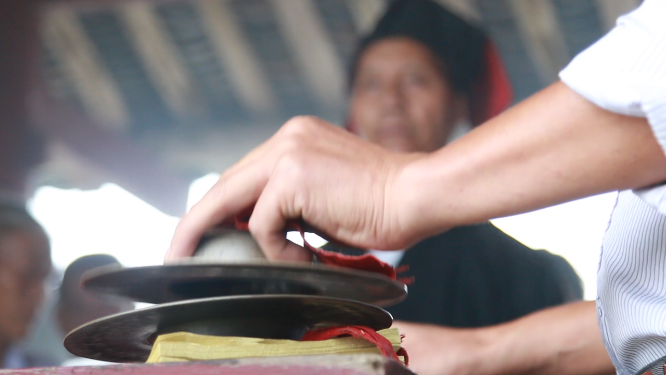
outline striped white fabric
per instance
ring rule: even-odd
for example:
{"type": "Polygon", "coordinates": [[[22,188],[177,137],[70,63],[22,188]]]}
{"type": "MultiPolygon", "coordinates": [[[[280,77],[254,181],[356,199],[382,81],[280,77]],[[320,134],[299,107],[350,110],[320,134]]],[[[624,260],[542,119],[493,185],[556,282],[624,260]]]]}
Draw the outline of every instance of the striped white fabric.
{"type": "MultiPolygon", "coordinates": [[[[666,185],[653,188],[620,194],[604,240],[598,274],[598,293],[597,306],[600,327],[608,350],[619,374],[633,375],[652,362],[666,356],[666,185]]],[[[647,118],[660,145],[666,150],[666,0],[645,0],[637,10],[618,19],[616,28],[598,42],[579,55],[560,74],[561,80],[575,91],[601,107],[614,112],[647,118]]]]}
{"type": "Polygon", "coordinates": [[[641,368],[666,355],[666,216],[630,191],[620,192],[602,247],[602,252],[598,275],[598,287],[597,310],[600,327],[608,350],[619,374],[636,374],[641,368]]]}

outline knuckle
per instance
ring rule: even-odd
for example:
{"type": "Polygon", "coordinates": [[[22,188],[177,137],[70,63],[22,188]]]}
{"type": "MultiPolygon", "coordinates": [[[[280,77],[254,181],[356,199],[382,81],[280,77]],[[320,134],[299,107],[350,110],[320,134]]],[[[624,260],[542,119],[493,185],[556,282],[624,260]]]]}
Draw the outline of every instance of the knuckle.
{"type": "Polygon", "coordinates": [[[279,135],[279,141],[276,145],[277,155],[284,156],[298,153],[302,150],[308,147],[308,139],[312,138],[308,135],[312,132],[308,129],[312,127],[309,124],[309,119],[305,116],[299,116],[301,117],[296,117],[288,121],[282,128],[279,135]]]}
{"type": "Polygon", "coordinates": [[[262,231],[262,227],[263,226],[259,225],[259,221],[254,214],[253,214],[248,223],[248,228],[251,234],[258,240],[264,237],[264,233],[262,231]]]}
{"type": "Polygon", "coordinates": [[[298,179],[303,177],[307,174],[305,160],[302,155],[302,153],[295,151],[297,152],[289,152],[284,154],[278,161],[276,167],[276,172],[281,175],[280,178],[286,178],[285,182],[286,181],[294,181],[294,179],[298,179]]]}
{"type": "Polygon", "coordinates": [[[316,127],[317,123],[317,119],[311,116],[305,116],[303,115],[294,117],[287,121],[283,126],[281,130],[284,135],[288,137],[299,137],[306,136],[316,127]]]}
{"type": "Polygon", "coordinates": [[[300,138],[290,137],[283,140],[279,145],[280,155],[285,156],[296,154],[305,147],[303,142],[300,138]]]}
{"type": "MultiPolygon", "coordinates": [[[[227,190],[228,186],[227,185],[226,180],[221,177],[216,183],[210,188],[206,194],[210,196],[213,200],[218,201],[224,200],[227,195],[227,190]]],[[[198,201],[197,205],[200,203],[198,201]]]]}

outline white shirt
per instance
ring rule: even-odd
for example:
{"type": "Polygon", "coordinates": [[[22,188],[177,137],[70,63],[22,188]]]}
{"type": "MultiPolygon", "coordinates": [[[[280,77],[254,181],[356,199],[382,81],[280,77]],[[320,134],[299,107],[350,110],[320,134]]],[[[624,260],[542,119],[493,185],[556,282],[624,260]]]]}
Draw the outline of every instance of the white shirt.
{"type": "MultiPolygon", "coordinates": [[[[619,374],[630,375],[642,373],[648,365],[666,356],[666,186],[620,193],[602,245],[602,254],[599,265],[597,310],[600,328],[607,348],[619,374]]],[[[645,0],[637,10],[618,19],[617,26],[602,39],[576,57],[560,74],[562,81],[575,91],[602,108],[625,115],[646,117],[659,144],[666,151],[666,0],[645,0]]]]}

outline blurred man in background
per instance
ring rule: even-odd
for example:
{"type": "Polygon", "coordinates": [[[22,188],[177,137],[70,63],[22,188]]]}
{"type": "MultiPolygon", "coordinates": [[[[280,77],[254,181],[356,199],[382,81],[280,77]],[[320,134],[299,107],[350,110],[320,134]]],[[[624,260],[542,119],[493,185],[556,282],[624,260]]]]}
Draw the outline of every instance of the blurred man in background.
{"type": "Polygon", "coordinates": [[[43,364],[40,360],[27,354],[18,344],[27,334],[34,316],[43,299],[44,293],[44,283],[51,269],[50,247],[48,239],[43,229],[26,211],[22,206],[9,203],[0,203],[0,368],[17,368],[38,366],[43,364]]]}
{"type": "MultiPolygon", "coordinates": [[[[394,2],[373,31],[361,41],[351,72],[351,99],[347,128],[362,137],[389,150],[399,152],[433,152],[464,134],[473,127],[498,114],[510,105],[511,89],[498,54],[483,32],[429,0],[399,0],[394,2]]],[[[426,367],[428,348],[438,347],[438,334],[445,339],[449,333],[441,326],[460,327],[478,327],[507,322],[544,308],[582,299],[582,283],[566,260],[548,252],[529,249],[489,223],[460,227],[421,242],[406,251],[373,251],[375,255],[395,266],[408,265],[415,280],[405,301],[389,310],[396,319],[411,322],[434,324],[430,326],[398,322],[400,329],[406,333],[405,345],[416,369],[425,373],[436,373],[437,369],[426,367]]]]}
{"type": "Polygon", "coordinates": [[[81,287],[81,278],[85,272],[98,267],[120,265],[117,259],[111,255],[101,254],[82,256],[73,262],[66,269],[60,286],[51,301],[46,303],[35,329],[24,345],[26,352],[50,365],[61,365],[75,357],[65,349],[62,343],[66,334],[79,326],[102,317],[130,310],[134,307],[129,300],[104,296],[85,291],[81,287]]]}

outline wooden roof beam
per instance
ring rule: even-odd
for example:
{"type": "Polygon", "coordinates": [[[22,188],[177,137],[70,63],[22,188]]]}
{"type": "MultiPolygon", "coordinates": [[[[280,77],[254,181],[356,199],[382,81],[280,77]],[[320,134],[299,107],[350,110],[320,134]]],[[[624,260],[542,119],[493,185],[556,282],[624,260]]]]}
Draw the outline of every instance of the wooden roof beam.
{"type": "Polygon", "coordinates": [[[178,115],[185,117],[190,114],[199,113],[202,109],[202,105],[197,96],[194,83],[176,47],[167,35],[167,31],[154,10],[152,4],[147,2],[129,1],[122,4],[119,10],[120,17],[136,50],[144,64],[151,79],[158,89],[158,92],[171,110],[178,115]]]}
{"type": "Polygon", "coordinates": [[[597,7],[599,11],[602,24],[607,32],[614,27],[618,17],[631,11],[639,6],[642,0],[596,0],[597,7]]]}
{"type": "Polygon", "coordinates": [[[530,56],[537,69],[543,85],[547,85],[557,80],[559,71],[567,64],[570,59],[564,37],[558,22],[555,9],[550,0],[508,0],[528,50],[530,56]]]}
{"type": "Polygon", "coordinates": [[[371,31],[384,12],[386,7],[386,2],[383,0],[347,0],[347,4],[352,14],[358,34],[363,35],[371,31]]]}
{"type": "Polygon", "coordinates": [[[276,12],[280,27],[284,30],[284,35],[291,50],[320,103],[326,108],[339,108],[344,102],[344,95],[345,75],[342,63],[328,34],[324,28],[324,22],[311,0],[271,0],[276,12]]]}
{"type": "Polygon", "coordinates": [[[226,2],[219,0],[198,0],[196,4],[220,61],[224,62],[225,68],[231,81],[246,107],[252,111],[262,114],[269,114],[275,111],[277,106],[277,101],[267,78],[254,52],[250,43],[242,32],[232,13],[228,8],[226,2]]]}
{"type": "Polygon", "coordinates": [[[43,24],[43,40],[52,51],[62,67],[65,74],[69,76],[77,93],[87,112],[97,120],[103,128],[120,130],[129,124],[129,114],[122,96],[116,84],[105,67],[92,42],[86,34],[75,12],[64,8],[46,12],[43,24]]]}
{"type": "Polygon", "coordinates": [[[31,124],[27,102],[28,90],[33,78],[30,69],[37,66],[38,44],[37,20],[34,0],[2,0],[0,4],[0,49],[3,53],[0,63],[0,138],[0,200],[8,193],[19,199],[23,199],[30,169],[41,162],[43,149],[39,141],[31,136],[31,124]]]}
{"type": "Polygon", "coordinates": [[[48,0],[46,1],[42,1],[41,7],[43,12],[47,12],[64,8],[78,12],[91,12],[103,10],[112,10],[117,9],[119,5],[131,3],[148,3],[157,5],[162,4],[188,2],[192,0],[48,0]]]}
{"type": "MultiPolygon", "coordinates": [[[[179,216],[184,213],[190,180],[176,173],[155,154],[123,133],[102,128],[92,119],[68,103],[57,100],[47,93],[42,82],[32,88],[29,96],[31,109],[30,115],[33,122],[51,142],[61,142],[78,155],[89,166],[104,177],[128,190],[144,201],[169,215],[179,216]]],[[[94,176],[90,176],[89,182],[94,181],[94,176]]]]}
{"type": "Polygon", "coordinates": [[[457,15],[469,21],[474,21],[478,22],[482,19],[480,13],[472,0],[437,0],[438,2],[457,15]]]}

